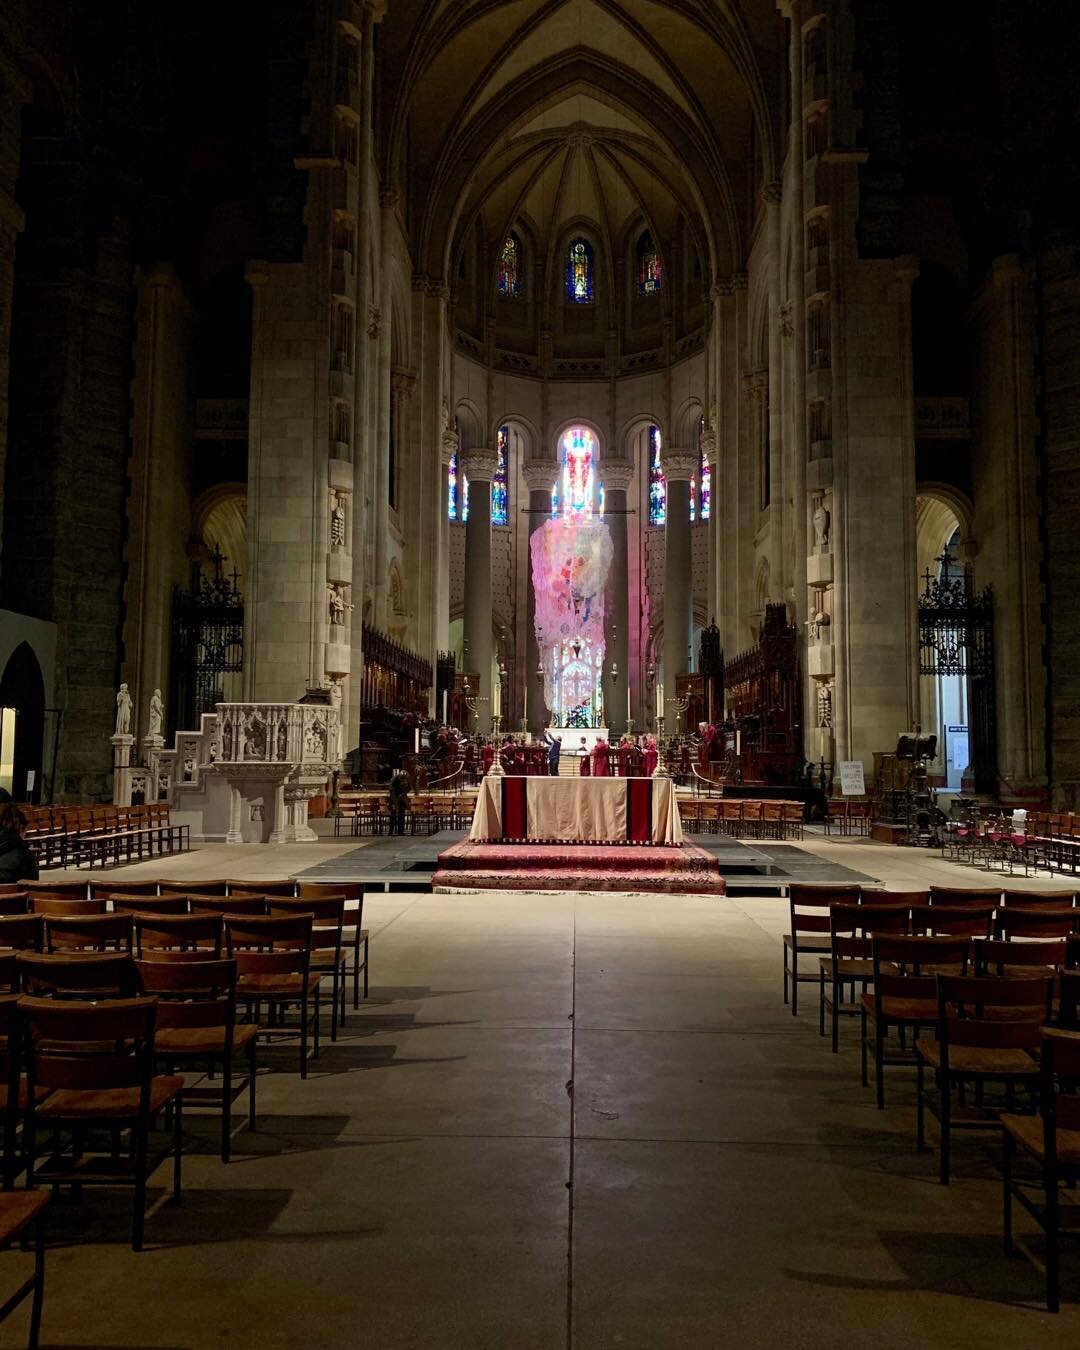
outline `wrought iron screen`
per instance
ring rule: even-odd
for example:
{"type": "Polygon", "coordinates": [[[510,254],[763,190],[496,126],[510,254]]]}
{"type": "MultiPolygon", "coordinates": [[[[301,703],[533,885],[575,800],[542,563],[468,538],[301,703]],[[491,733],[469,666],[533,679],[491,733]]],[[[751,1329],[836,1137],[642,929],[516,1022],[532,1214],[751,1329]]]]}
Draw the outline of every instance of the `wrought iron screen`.
{"type": "Polygon", "coordinates": [[[920,673],[926,675],[956,676],[967,679],[969,687],[971,761],[976,792],[994,793],[997,789],[995,690],[992,587],[975,592],[970,568],[958,567],[948,550],[939,558],[940,572],[936,578],[928,569],[924,576],[925,587],[919,602],[920,673]]]}
{"type": "Polygon", "coordinates": [[[213,711],[218,702],[230,701],[241,692],[236,685],[243,670],[244,601],[238,586],[238,572],[224,573],[225,558],[218,551],[209,559],[215,569],[212,576],[200,574],[193,592],[186,594],[177,589],[174,594],[172,648],[172,695],[169,706],[175,721],[174,729],[197,729],[200,714],[213,711]]]}

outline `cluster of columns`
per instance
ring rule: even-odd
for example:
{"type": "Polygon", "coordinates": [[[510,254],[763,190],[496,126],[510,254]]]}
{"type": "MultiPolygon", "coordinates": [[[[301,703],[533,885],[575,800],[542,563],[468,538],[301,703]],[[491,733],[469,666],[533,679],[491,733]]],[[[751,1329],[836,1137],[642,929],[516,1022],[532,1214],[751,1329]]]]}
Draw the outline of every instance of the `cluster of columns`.
{"type": "Polygon", "coordinates": [[[468,449],[459,455],[459,469],[470,484],[469,513],[466,529],[463,632],[463,666],[466,673],[475,673],[479,680],[473,694],[478,700],[476,708],[476,726],[483,733],[490,732],[492,721],[492,660],[493,656],[491,554],[491,483],[498,469],[498,454],[493,448],[468,449]]]}
{"type": "Polygon", "coordinates": [[[693,626],[692,545],[690,525],[691,482],[699,471],[700,455],[690,450],[674,448],[663,453],[662,462],[666,483],[666,508],[663,653],[665,730],[672,731],[680,726],[680,716],[675,700],[677,696],[676,677],[693,669],[692,635],[693,626]]]}

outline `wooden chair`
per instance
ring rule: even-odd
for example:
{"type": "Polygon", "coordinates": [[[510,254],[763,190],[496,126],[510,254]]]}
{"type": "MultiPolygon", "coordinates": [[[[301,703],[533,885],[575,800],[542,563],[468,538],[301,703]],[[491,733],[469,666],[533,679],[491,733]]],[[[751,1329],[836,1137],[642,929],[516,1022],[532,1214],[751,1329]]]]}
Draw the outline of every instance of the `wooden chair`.
{"type": "Polygon", "coordinates": [[[183,1078],[153,1074],[156,999],[139,998],[91,1003],[75,1003],[57,999],[23,998],[19,1013],[24,1026],[28,1103],[24,1132],[28,1190],[38,1181],[53,1185],[117,1184],[117,1157],[102,1158],[103,1166],[96,1172],[82,1151],[90,1128],[130,1129],[132,1139],[134,1202],[132,1249],[138,1251],[143,1245],[150,1123],[168,1107],[172,1108],[173,1200],[181,1199],[182,1109],[183,1078]],[[54,1147],[48,1158],[39,1165],[37,1155],[37,1132],[40,1125],[54,1132],[54,1147]],[[64,1130],[72,1135],[71,1163],[66,1167],[57,1136],[64,1130]],[[42,1101],[37,1098],[39,1088],[48,1092],[42,1101]]]}
{"type": "Polygon", "coordinates": [[[236,1024],[237,964],[232,960],[173,961],[156,959],[136,963],[143,993],[158,998],[155,1050],[157,1065],[166,1073],[205,1064],[209,1073],[221,1070],[222,1089],[185,1088],[185,1106],[208,1098],[221,1113],[221,1161],[228,1164],[230,1158],[234,1055],[243,1051],[247,1057],[248,1127],[254,1132],[256,1121],[256,1047],[259,1028],[253,1023],[236,1024]]]}
{"type": "Polygon", "coordinates": [[[264,897],[260,895],[232,896],[196,894],[187,895],[191,913],[215,913],[221,915],[265,915],[267,911],[267,903],[264,897]]]}
{"type": "Polygon", "coordinates": [[[44,916],[25,914],[14,916],[0,916],[0,951],[10,951],[15,952],[28,951],[41,952],[44,948],[44,916]]]}
{"type": "Polygon", "coordinates": [[[112,911],[122,913],[158,913],[180,915],[188,913],[188,897],[183,894],[155,895],[125,894],[108,894],[107,899],[112,911]]]}
{"type": "Polygon", "coordinates": [[[902,891],[882,890],[865,887],[860,890],[861,903],[877,906],[889,905],[909,910],[928,904],[928,892],[924,890],[902,891]]]}
{"type": "Polygon", "coordinates": [[[983,905],[989,904],[995,907],[1000,903],[1002,893],[1000,888],[959,888],[931,885],[929,889],[929,904],[938,904],[953,908],[968,904],[983,905]]]}
{"type": "Polygon", "coordinates": [[[960,974],[966,974],[969,951],[968,937],[934,936],[874,936],[872,940],[874,990],[861,996],[861,1068],[863,1085],[867,1085],[867,1059],[869,1047],[869,1023],[873,1021],[873,1037],[876,1097],[879,1109],[885,1109],[884,1071],[887,1066],[913,1067],[916,1063],[913,1052],[886,1054],[886,1040],[890,1029],[906,1035],[909,1030],[917,1040],[919,1031],[936,1027],[938,1014],[936,975],[927,972],[944,967],[955,967],[960,974]]]}
{"type": "Polygon", "coordinates": [[[860,1007],[855,997],[856,983],[864,993],[873,980],[872,937],[874,933],[907,934],[909,917],[907,909],[899,905],[849,904],[833,904],[829,910],[831,955],[820,959],[819,1034],[825,1035],[825,1011],[830,1011],[832,1048],[835,1054],[839,1049],[839,1019],[841,1015],[857,1015],[860,1007]],[[851,999],[848,1004],[843,1001],[844,984],[851,984],[851,999]]]}
{"type": "Polygon", "coordinates": [[[137,980],[132,957],[121,953],[89,953],[53,954],[19,953],[17,959],[18,971],[23,990],[28,994],[73,999],[125,999],[137,994],[137,980]]]}
{"type": "Polygon", "coordinates": [[[913,906],[911,912],[911,931],[913,935],[949,936],[975,938],[990,938],[993,934],[995,910],[993,904],[974,904],[959,906],[936,905],[913,906]]]}
{"type": "Polygon", "coordinates": [[[848,802],[845,798],[839,799],[829,799],[826,803],[826,812],[823,824],[825,834],[830,835],[834,830],[842,835],[847,833],[848,802]]]}
{"type": "Polygon", "coordinates": [[[983,1090],[988,1084],[1004,1083],[1011,1098],[1017,1086],[1034,1090],[1040,1077],[1036,1058],[1041,1027],[1049,1020],[1054,980],[1050,973],[1023,978],[1005,978],[939,975],[937,979],[938,1009],[936,1042],[923,1037],[915,1046],[917,1061],[917,1147],[925,1149],[926,1067],[935,1074],[940,1138],[940,1183],[947,1185],[950,1179],[951,1132],[956,1129],[999,1130],[998,1112],[982,1106],[983,1090]],[[953,1107],[953,1090],[971,1084],[976,1088],[975,1104],[953,1107]]]}
{"type": "Polygon", "coordinates": [[[743,799],[742,806],[740,832],[743,837],[760,838],[762,833],[762,823],[764,803],[758,799],[743,799]]]}
{"type": "Polygon", "coordinates": [[[778,801],[764,801],[762,805],[761,824],[761,834],[763,838],[780,840],[782,832],[781,826],[782,818],[782,803],[778,801]]]}
{"type": "Polygon", "coordinates": [[[220,959],[223,939],[223,926],[220,916],[212,914],[137,914],[133,915],[135,952],[140,961],[163,960],[176,963],[201,962],[220,959]]]}
{"type": "Polygon", "coordinates": [[[50,896],[86,900],[88,896],[88,884],[86,880],[56,880],[45,879],[22,882],[19,883],[19,888],[45,897],[50,896]]]}
{"type": "MultiPolygon", "coordinates": [[[[362,883],[321,884],[317,883],[300,883],[298,892],[301,897],[316,899],[323,897],[344,896],[346,904],[343,932],[343,943],[346,951],[351,951],[352,960],[346,971],[352,982],[352,1004],[354,1011],[360,1007],[360,979],[362,973],[363,998],[367,999],[369,991],[369,932],[363,925],[364,888],[362,883]]],[[[344,1003],[341,1015],[341,1024],[345,1024],[344,1003]]]]}
{"type": "Polygon", "coordinates": [[[1018,891],[1006,889],[1003,894],[1002,905],[1006,910],[1027,908],[1044,909],[1075,909],[1076,893],[1067,891],[1018,891]]]}
{"type": "Polygon", "coordinates": [[[44,1264],[45,1254],[43,1212],[50,1199],[45,1193],[8,1192],[0,1196],[0,1249],[5,1248],[17,1238],[23,1239],[27,1229],[32,1225],[34,1229],[34,1272],[0,1305],[0,1321],[4,1320],[28,1297],[32,1299],[27,1345],[29,1350],[38,1350],[44,1291],[44,1264]]]}
{"type": "Polygon", "coordinates": [[[1012,1202],[1016,1199],[1046,1232],[1046,1308],[1055,1314],[1060,1309],[1060,1188],[1063,1183],[1071,1187],[1080,1179],[1080,1097],[1074,1091],[1080,1076],[1080,1038],[1075,1033],[1045,1027],[1040,1034],[1039,1115],[1002,1114],[1001,1122],[1004,1132],[1003,1161],[1003,1238],[1006,1255],[1013,1254],[1012,1202]],[[1033,1201],[1026,1187],[1014,1179],[1016,1153],[1024,1154],[1036,1163],[1041,1174],[1038,1188],[1042,1193],[1042,1205],[1033,1201]]]}
{"type": "Polygon", "coordinates": [[[313,1058],[319,1054],[320,974],[310,970],[313,919],[310,914],[288,917],[226,915],[224,919],[227,956],[237,961],[238,973],[237,996],[246,1002],[248,1021],[259,1021],[261,1002],[266,1001],[271,1013],[271,1024],[261,1029],[265,1035],[292,1035],[299,1031],[300,1043],[299,1062],[301,1079],[307,1077],[309,1036],[313,1042],[313,1058]],[[300,1017],[299,1028],[283,1025],[284,1012],[290,1006],[298,1007],[300,1017]]]}
{"type": "Polygon", "coordinates": [[[1029,940],[1016,938],[1011,940],[983,940],[973,943],[975,975],[993,975],[998,977],[1040,974],[1058,970],[1065,964],[1066,942],[1063,938],[1047,940],[1029,940]]]}
{"type": "Polygon", "coordinates": [[[723,798],[720,803],[720,828],[724,834],[734,837],[739,835],[741,828],[743,802],[739,799],[723,798]]]}
{"type": "Polygon", "coordinates": [[[45,915],[45,951],[50,952],[100,952],[115,951],[130,954],[132,949],[132,919],[130,914],[121,913],[66,916],[45,915]]]}
{"type": "Polygon", "coordinates": [[[804,839],[804,805],[800,802],[786,801],[781,803],[781,815],[780,838],[800,840],[804,839]]]}
{"type": "Polygon", "coordinates": [[[29,908],[29,897],[26,891],[13,891],[0,894],[0,915],[17,915],[27,913],[29,908]]]}
{"type": "Polygon", "coordinates": [[[225,884],[228,894],[279,896],[289,897],[295,896],[297,885],[296,880],[282,880],[265,882],[259,881],[250,881],[228,880],[225,884]]]}
{"type": "Polygon", "coordinates": [[[1014,938],[1034,939],[1065,938],[1077,932],[1077,925],[1080,920],[1080,911],[1073,910],[1020,908],[1009,909],[1003,908],[997,912],[996,935],[1000,940],[1010,940],[1014,938]]]}
{"type": "Polygon", "coordinates": [[[332,1002],[331,1039],[336,1042],[339,1016],[344,1017],[344,998],[346,983],[346,956],[343,947],[343,928],[346,900],[345,895],[328,895],[321,897],[277,897],[270,900],[270,914],[292,916],[310,914],[313,920],[310,969],[313,971],[330,974],[332,981],[332,1002]]]}
{"type": "Polygon", "coordinates": [[[860,891],[859,886],[815,886],[794,884],[789,887],[790,929],[784,936],[783,967],[783,991],[785,1005],[789,1000],[789,978],[791,1012],[796,1017],[798,1009],[798,985],[802,982],[820,982],[820,971],[799,973],[799,955],[823,956],[831,953],[829,907],[837,903],[858,903],[860,891]]]}
{"type": "Polygon", "coordinates": [[[93,900],[30,893],[31,911],[34,913],[59,917],[64,916],[78,917],[94,914],[104,914],[106,910],[106,902],[101,898],[93,900]]]}
{"type": "Polygon", "coordinates": [[[155,879],[141,879],[121,877],[105,881],[94,881],[90,883],[90,897],[110,899],[117,893],[127,896],[142,896],[157,897],[159,882],[155,879]]]}
{"type": "Polygon", "coordinates": [[[201,880],[189,879],[185,881],[158,880],[159,894],[173,894],[177,893],[222,896],[227,895],[227,882],[223,880],[201,880]]]}

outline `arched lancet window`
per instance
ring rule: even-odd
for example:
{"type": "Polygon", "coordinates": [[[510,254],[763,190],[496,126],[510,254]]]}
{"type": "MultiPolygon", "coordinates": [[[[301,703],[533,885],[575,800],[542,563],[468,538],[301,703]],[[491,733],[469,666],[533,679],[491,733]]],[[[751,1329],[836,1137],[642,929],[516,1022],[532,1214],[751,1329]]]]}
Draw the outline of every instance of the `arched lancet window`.
{"type": "Polygon", "coordinates": [[[499,258],[497,285],[499,294],[509,298],[518,298],[522,293],[522,250],[520,242],[515,234],[511,233],[505,240],[499,258]]]}
{"type": "Polygon", "coordinates": [[[570,244],[567,257],[567,298],[570,303],[588,304],[594,301],[594,271],[592,246],[585,240],[578,237],[570,244]]]}
{"type": "Polygon", "coordinates": [[[565,433],[561,442],[561,471],[552,489],[552,518],[561,513],[567,520],[580,521],[591,519],[596,508],[602,516],[604,505],[604,489],[596,474],[597,449],[594,434],[587,428],[575,427],[565,433]]]}
{"type": "Polygon", "coordinates": [[[497,442],[498,456],[498,466],[491,485],[491,521],[493,526],[508,526],[508,462],[509,428],[504,426],[499,429],[497,442]]]}
{"type": "Polygon", "coordinates": [[[458,517],[459,497],[459,486],[458,457],[456,452],[451,455],[448,467],[448,517],[450,521],[456,521],[458,517]]]}
{"type": "Polygon", "coordinates": [[[638,271],[638,287],[640,296],[648,296],[658,294],[662,287],[662,263],[650,231],[646,230],[639,239],[637,251],[638,271]]]}
{"type": "Polygon", "coordinates": [[[659,428],[654,425],[649,428],[649,524],[654,525],[664,525],[666,521],[666,481],[663,473],[661,459],[661,436],[659,428]]]}
{"type": "MultiPolygon", "coordinates": [[[[700,519],[704,522],[711,519],[712,467],[708,456],[702,447],[700,454],[700,468],[699,472],[700,494],[700,519]]],[[[702,416],[699,429],[699,446],[702,445],[706,426],[704,416],[702,416]]],[[[692,497],[692,512],[694,505],[692,497]]]]}

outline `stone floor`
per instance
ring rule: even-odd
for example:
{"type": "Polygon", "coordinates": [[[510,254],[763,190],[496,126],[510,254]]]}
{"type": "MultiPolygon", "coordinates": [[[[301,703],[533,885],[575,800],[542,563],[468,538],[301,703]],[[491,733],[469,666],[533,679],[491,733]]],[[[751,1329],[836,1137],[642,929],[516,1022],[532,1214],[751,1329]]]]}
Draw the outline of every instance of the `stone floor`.
{"type": "MultiPolygon", "coordinates": [[[[211,1124],[191,1119],[183,1206],[165,1204],[162,1173],[142,1255],[127,1249],[128,1198],[92,1191],[81,1206],[62,1196],[53,1206],[42,1345],[76,1350],[201,1350],[222,1345],[447,1350],[714,1350],[735,1347],[1061,1347],[1080,1344],[1080,1247],[1065,1250],[1065,1312],[1053,1318],[1040,1309],[1041,1274],[1028,1260],[1002,1257],[995,1144],[966,1135],[955,1145],[953,1185],[937,1185],[934,1155],[914,1152],[912,1092],[904,1071],[892,1071],[885,1113],[860,1086],[852,1025],[838,1057],[818,1038],[812,1006],[794,1020],[780,1002],[780,963],[786,904],[775,899],[484,896],[377,895],[366,902],[372,937],[372,997],[302,1084],[279,1048],[259,1089],[259,1132],[237,1132],[233,1164],[216,1161],[211,1124]]],[[[807,847],[901,888],[936,880],[978,884],[978,875],[926,855],[871,844],[811,840],[807,847]]],[[[292,849],[206,848],[167,865],[170,876],[283,875],[352,842],[292,849]]],[[[15,1251],[0,1256],[0,1298],[27,1258],[15,1251]]],[[[0,1328],[0,1347],[26,1343],[22,1311],[0,1328]]]]}

